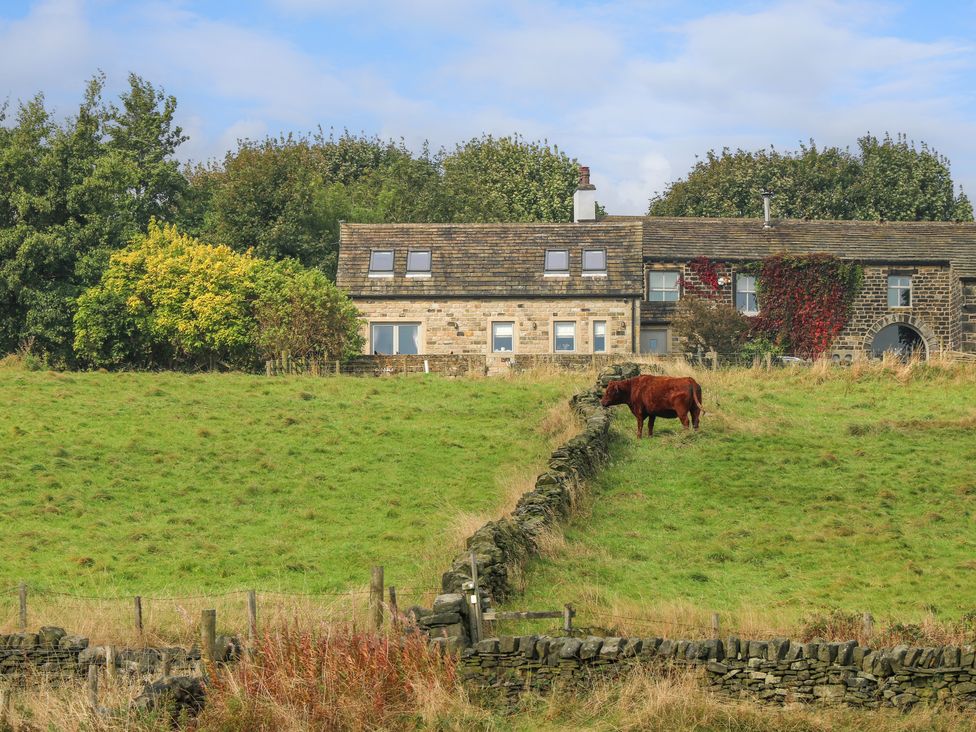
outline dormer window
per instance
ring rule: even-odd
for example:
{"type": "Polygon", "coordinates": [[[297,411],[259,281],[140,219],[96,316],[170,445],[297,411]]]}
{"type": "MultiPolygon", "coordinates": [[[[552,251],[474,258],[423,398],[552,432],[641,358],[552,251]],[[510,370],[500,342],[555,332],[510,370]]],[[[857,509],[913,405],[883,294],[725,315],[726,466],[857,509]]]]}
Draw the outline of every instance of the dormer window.
{"type": "Polygon", "coordinates": [[[370,256],[369,277],[392,277],[394,268],[394,250],[372,250],[370,256]]]}
{"type": "Polygon", "coordinates": [[[544,274],[547,276],[555,276],[557,277],[569,275],[569,251],[566,249],[550,249],[545,251],[545,267],[544,274]]]}
{"type": "Polygon", "coordinates": [[[407,258],[407,266],[406,273],[408,277],[429,277],[431,273],[431,250],[409,250],[407,258]]]}
{"type": "Polygon", "coordinates": [[[583,249],[583,255],[582,274],[585,276],[606,276],[606,249],[583,249]]]}

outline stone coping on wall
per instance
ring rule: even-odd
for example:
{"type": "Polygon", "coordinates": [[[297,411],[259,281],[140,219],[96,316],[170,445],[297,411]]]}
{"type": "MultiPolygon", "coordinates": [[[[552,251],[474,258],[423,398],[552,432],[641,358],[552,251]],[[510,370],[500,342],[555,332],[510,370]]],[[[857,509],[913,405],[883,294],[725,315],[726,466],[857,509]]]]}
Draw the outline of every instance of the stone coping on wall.
{"type": "Polygon", "coordinates": [[[463,681],[474,689],[498,691],[514,697],[526,690],[545,692],[557,685],[583,689],[602,679],[612,679],[640,667],[660,671],[670,666],[699,669],[703,687],[722,696],[775,704],[806,702],[874,708],[884,706],[905,708],[920,703],[948,703],[976,707],[976,646],[867,648],[854,641],[801,643],[787,639],[753,640],[731,637],[725,640],[675,640],[660,638],[588,637],[554,637],[529,635],[488,638],[461,652],[458,671],[463,681]]]}

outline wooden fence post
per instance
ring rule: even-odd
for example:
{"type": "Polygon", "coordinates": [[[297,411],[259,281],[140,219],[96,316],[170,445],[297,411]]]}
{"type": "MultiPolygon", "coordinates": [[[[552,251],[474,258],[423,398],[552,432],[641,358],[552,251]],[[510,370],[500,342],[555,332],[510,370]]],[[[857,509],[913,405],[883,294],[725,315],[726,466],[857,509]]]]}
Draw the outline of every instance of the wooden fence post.
{"type": "Polygon", "coordinates": [[[471,550],[470,555],[471,583],[472,585],[469,603],[469,612],[470,624],[472,632],[472,643],[477,643],[483,636],[483,625],[477,562],[475,552],[471,550]]]}
{"type": "Polygon", "coordinates": [[[335,362],[335,372],[336,376],[341,375],[341,364],[340,360],[337,359],[335,362]]]}
{"type": "Polygon", "coordinates": [[[171,675],[172,661],[171,653],[164,650],[161,655],[161,673],[163,679],[171,675]]]}
{"type": "Polygon", "coordinates": [[[384,578],[384,570],[382,566],[373,566],[371,574],[369,602],[371,613],[371,622],[374,630],[378,632],[381,630],[383,622],[384,578]]]}
{"type": "Polygon", "coordinates": [[[135,628],[141,637],[143,634],[143,622],[142,609],[141,596],[134,596],[134,608],[135,628]]]}
{"type": "Polygon", "coordinates": [[[873,634],[873,617],[871,613],[865,612],[862,617],[862,627],[865,638],[869,640],[873,634]]]}
{"type": "Polygon", "coordinates": [[[109,645],[105,647],[105,653],[106,673],[107,679],[114,683],[117,678],[116,654],[114,646],[109,645]]]}
{"type": "Polygon", "coordinates": [[[711,362],[711,369],[715,371],[718,367],[718,353],[714,350],[709,353],[709,357],[711,362]]]}
{"type": "Polygon", "coordinates": [[[21,632],[26,631],[27,625],[27,587],[26,583],[22,582],[19,585],[19,623],[21,632]]]}
{"type": "Polygon", "coordinates": [[[767,371],[771,370],[772,357],[771,353],[767,352],[764,358],[765,364],[765,368],[767,371]]]}
{"type": "Polygon", "coordinates": [[[98,670],[96,665],[93,663],[89,665],[86,688],[86,694],[88,703],[92,711],[97,710],[98,694],[98,670]]]}
{"type": "Polygon", "coordinates": [[[573,628],[572,626],[573,622],[572,620],[575,615],[572,604],[565,604],[563,616],[563,630],[566,634],[571,636],[573,628]]]}
{"type": "Polygon", "coordinates": [[[7,728],[13,729],[9,721],[10,697],[10,690],[6,687],[0,687],[0,728],[8,729],[7,728]]]}
{"type": "Polygon", "coordinates": [[[718,613],[713,613],[711,617],[711,621],[712,637],[716,639],[720,638],[720,619],[718,613]]]}
{"type": "Polygon", "coordinates": [[[206,609],[201,612],[201,660],[205,664],[213,664],[215,660],[216,632],[216,609],[206,609]]]}
{"type": "Polygon", "coordinates": [[[256,641],[256,590],[249,590],[247,594],[248,632],[248,640],[249,646],[253,647],[256,641]]]}

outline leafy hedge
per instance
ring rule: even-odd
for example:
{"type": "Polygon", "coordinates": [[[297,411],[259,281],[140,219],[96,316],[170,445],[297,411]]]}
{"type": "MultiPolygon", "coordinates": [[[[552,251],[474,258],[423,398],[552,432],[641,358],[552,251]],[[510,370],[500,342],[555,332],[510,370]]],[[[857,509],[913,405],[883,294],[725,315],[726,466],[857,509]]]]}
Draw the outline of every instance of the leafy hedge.
{"type": "Polygon", "coordinates": [[[187,368],[250,368],[263,357],[286,350],[300,356],[317,355],[335,359],[358,352],[362,345],[356,311],[350,300],[319,271],[306,269],[294,261],[268,261],[221,246],[208,246],[170,226],[150,222],[147,233],[113,255],[98,284],[81,294],[74,320],[74,349],[80,361],[94,367],[187,368]]]}

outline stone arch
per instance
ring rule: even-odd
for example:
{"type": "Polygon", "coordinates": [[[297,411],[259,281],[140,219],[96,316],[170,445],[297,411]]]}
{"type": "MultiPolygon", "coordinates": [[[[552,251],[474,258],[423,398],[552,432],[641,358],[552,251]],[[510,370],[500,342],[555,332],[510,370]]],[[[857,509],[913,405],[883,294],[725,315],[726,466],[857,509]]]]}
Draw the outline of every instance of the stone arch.
{"type": "Polygon", "coordinates": [[[905,325],[910,327],[918,333],[925,347],[925,357],[928,358],[940,350],[938,339],[933,329],[913,314],[909,313],[892,313],[880,319],[867,330],[862,345],[863,352],[870,356],[873,352],[873,344],[875,338],[881,330],[891,325],[905,325]]]}

